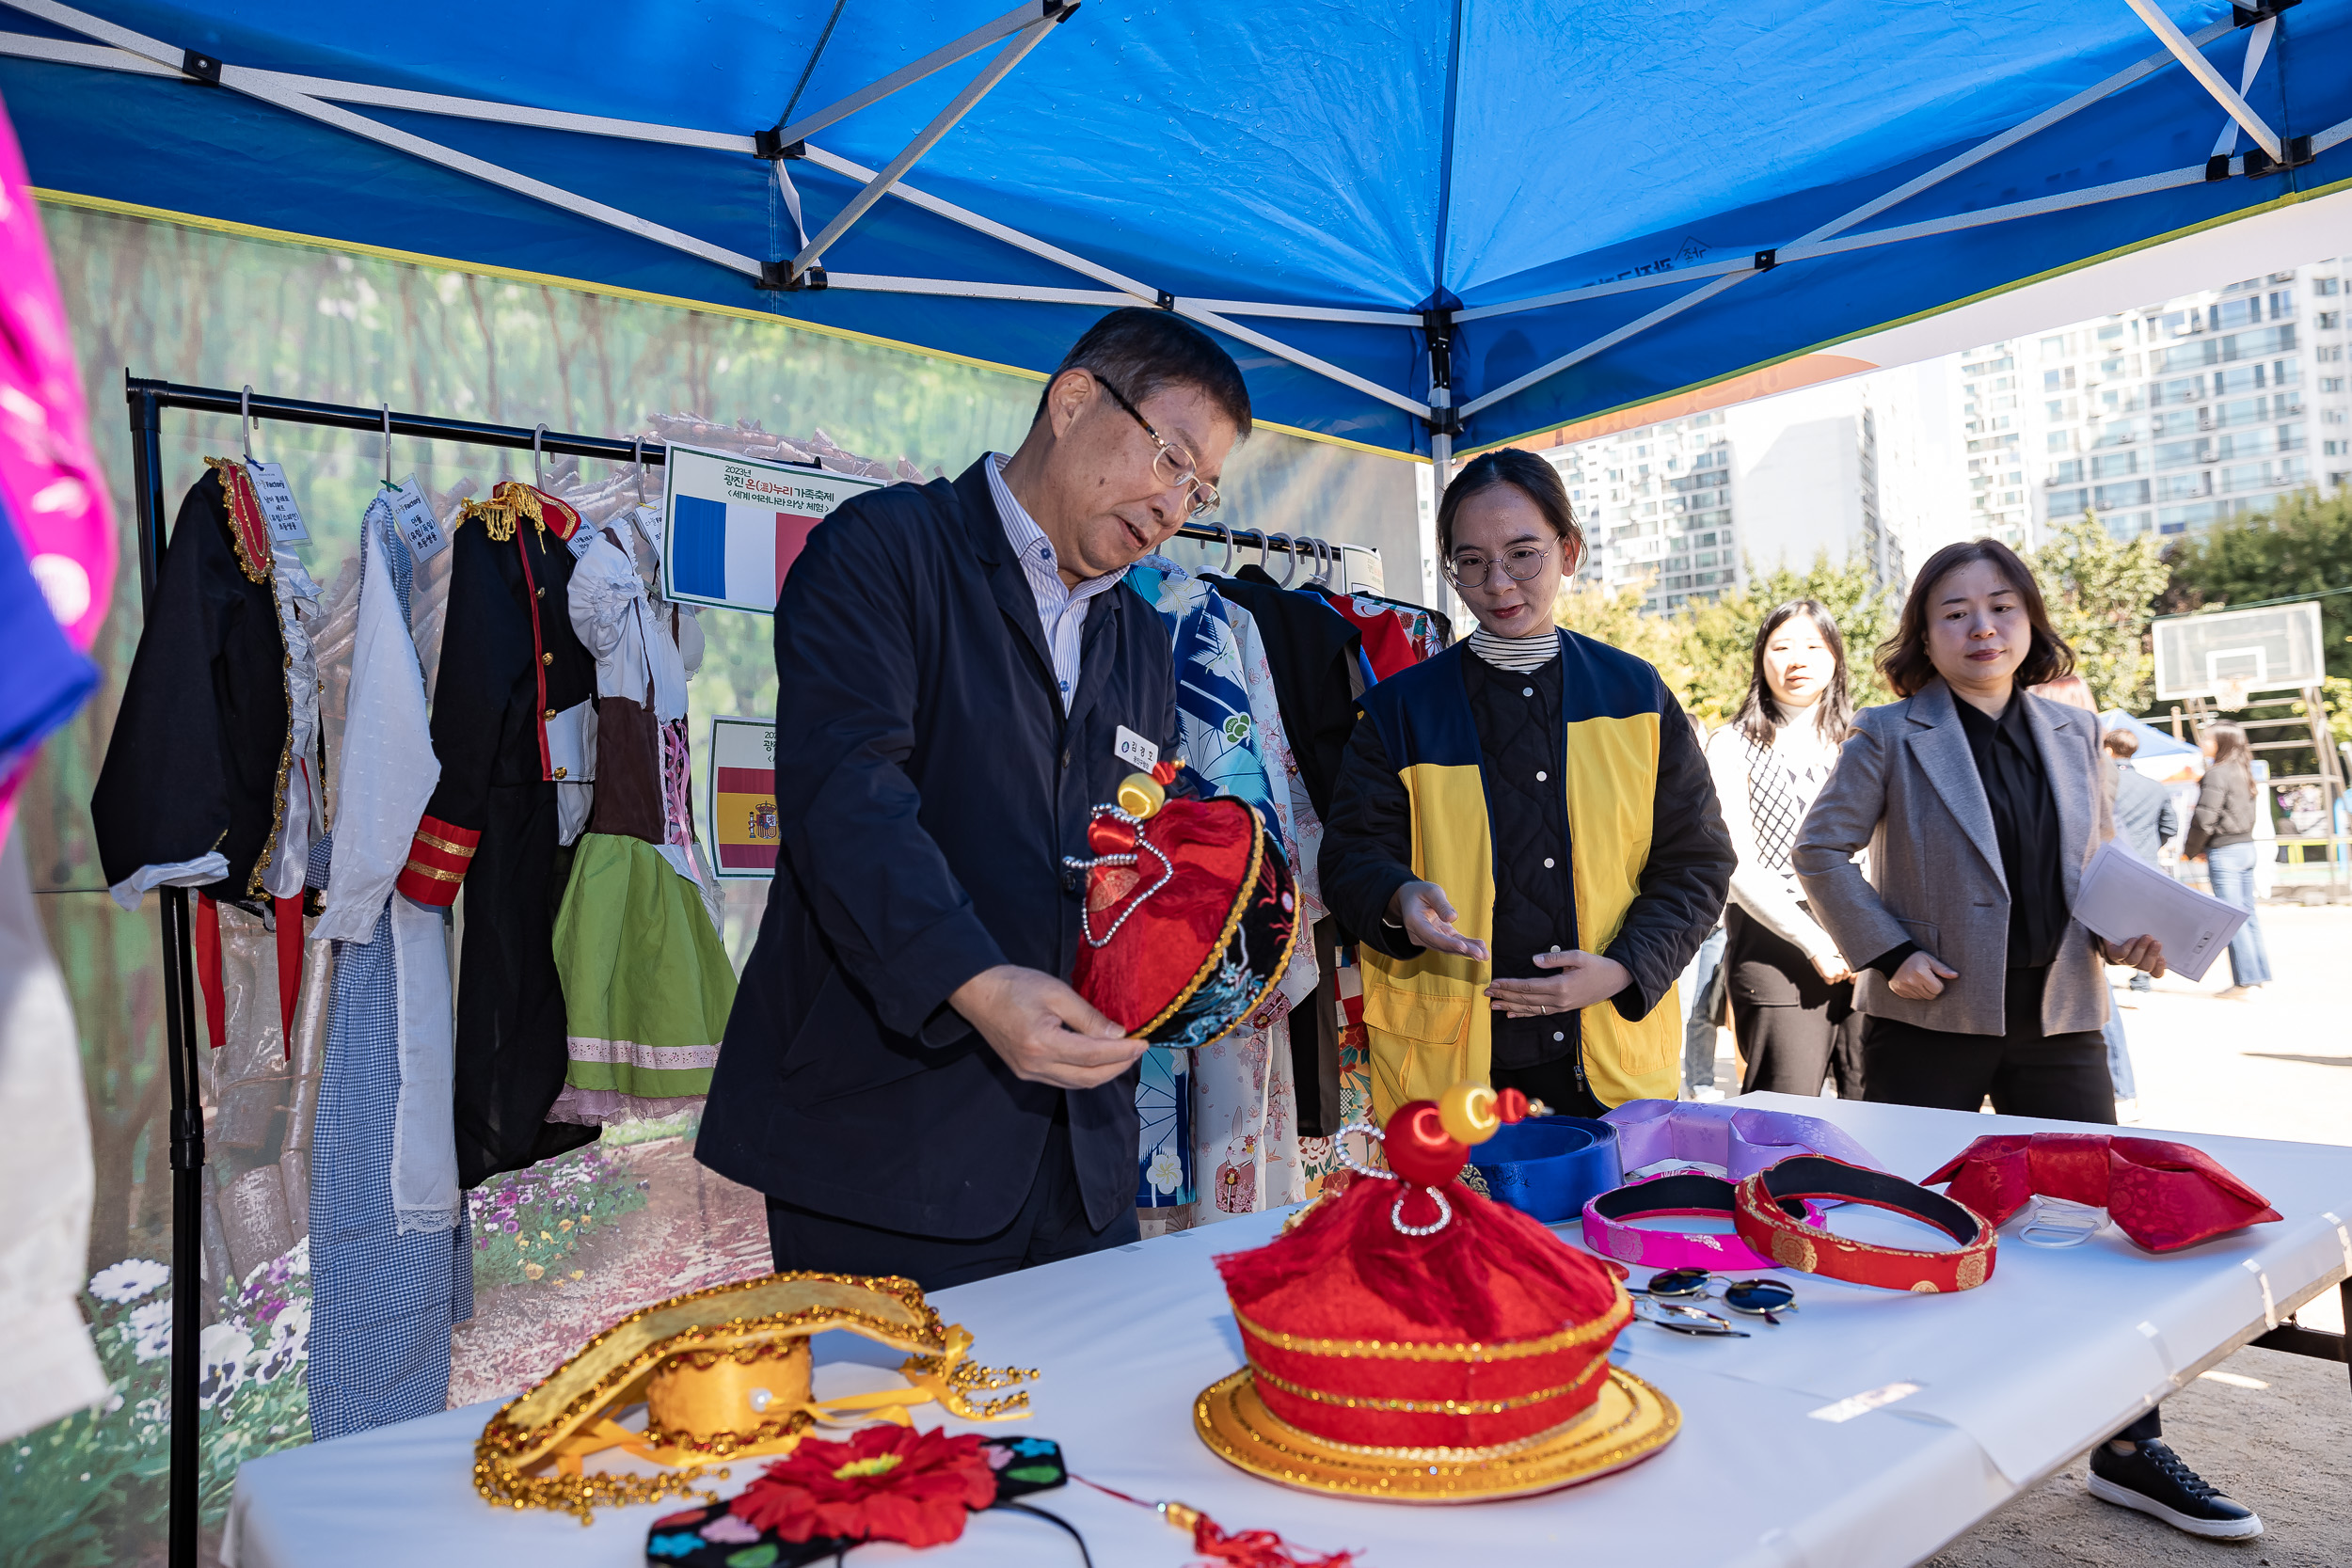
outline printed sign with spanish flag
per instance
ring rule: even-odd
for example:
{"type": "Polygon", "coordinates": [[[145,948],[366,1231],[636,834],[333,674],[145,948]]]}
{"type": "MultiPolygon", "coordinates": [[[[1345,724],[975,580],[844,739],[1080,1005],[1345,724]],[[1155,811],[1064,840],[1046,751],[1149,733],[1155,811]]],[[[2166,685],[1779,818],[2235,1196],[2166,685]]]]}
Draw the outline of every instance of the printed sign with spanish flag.
{"type": "Polygon", "coordinates": [[[714,720],[710,756],[710,819],[716,875],[723,879],[772,879],[780,847],[780,829],[774,788],[775,727],[772,721],[721,718],[714,720]]]}

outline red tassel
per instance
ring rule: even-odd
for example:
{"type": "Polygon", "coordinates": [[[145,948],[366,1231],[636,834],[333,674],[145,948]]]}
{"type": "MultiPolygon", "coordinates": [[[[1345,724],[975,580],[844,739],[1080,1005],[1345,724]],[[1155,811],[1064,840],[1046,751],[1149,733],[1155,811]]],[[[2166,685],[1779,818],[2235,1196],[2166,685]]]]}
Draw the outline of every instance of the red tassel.
{"type": "Polygon", "coordinates": [[[1205,1514],[1194,1515],[1194,1550],[1212,1562],[1230,1564],[1234,1568],[1351,1568],[1358,1554],[1345,1550],[1327,1555],[1298,1555],[1293,1551],[1276,1531],[1249,1530],[1230,1534],[1205,1514]]]}
{"type": "Polygon", "coordinates": [[[1069,1478],[1114,1497],[1158,1512],[1175,1527],[1192,1530],[1194,1551],[1210,1562],[1236,1568],[1352,1568],[1359,1554],[1349,1549],[1327,1555],[1298,1555],[1276,1531],[1249,1530],[1231,1534],[1210,1518],[1184,1504],[1173,1502],[1152,1503],[1073,1474],[1069,1478]]]}

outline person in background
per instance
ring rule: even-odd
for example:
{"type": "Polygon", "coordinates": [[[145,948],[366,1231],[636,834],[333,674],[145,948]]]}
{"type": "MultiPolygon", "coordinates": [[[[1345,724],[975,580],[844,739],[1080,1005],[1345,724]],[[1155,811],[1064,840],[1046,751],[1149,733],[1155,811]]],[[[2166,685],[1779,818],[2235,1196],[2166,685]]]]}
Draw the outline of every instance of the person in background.
{"type": "MultiPolygon", "coordinates": [[[[2112,1125],[2116,1113],[2101,1028],[2110,1006],[2102,959],[2163,974],[2161,944],[2144,934],[2117,945],[2093,937],[2071,914],[2071,903],[2090,856],[2112,832],[2109,781],[2092,716],[2019,689],[2071,673],[2074,655],[2053,629],[2033,573],[2008,546],[1980,538],[1946,546],[1924,563],[1877,663],[1898,701],[1858,713],[1836,767],[1799,831],[1793,861],[1815,915],[1858,964],[1857,1004],[1865,1015],[1866,1092],[1872,1101],[1977,1112],[1988,1095],[2000,1114],[2112,1125]],[[1872,846],[1872,881],[1852,861],[1863,847],[1872,846]]],[[[2095,1497],[2147,1513],[2193,1535],[2237,1540],[2262,1533],[2260,1518],[2204,1481],[2160,1439],[2161,1418],[2153,1410],[2092,1450],[2089,1487],[2095,1497]]]]}
{"type": "Polygon", "coordinates": [[[1447,487],[1436,520],[1439,561],[1479,626],[1470,638],[1368,689],[1335,792],[1321,861],[1327,902],[1359,939],[1376,1119],[1466,1078],[1516,1088],[1565,1114],[1593,1116],[1631,1099],[1675,1097],[1683,1020],[1666,997],[1719,916],[1734,858],[1692,727],[1657,671],[1644,660],[1555,626],[1551,608],[1582,557],[1583,538],[1556,469],[1534,454],[1507,447],[1471,459],[1447,487]]]}
{"type": "MultiPolygon", "coordinates": [[[[2116,1117],[2119,1123],[2137,1121],[2137,1088],[2122,1011],[2111,995],[2106,1019],[2102,1030],[2109,1074],[2116,1099],[2116,1117]]],[[[2068,705],[2096,716],[2099,706],[2086,681],[2078,674],[2069,673],[2031,688],[2032,694],[2068,705]]],[[[2148,990],[2153,982],[2145,971],[2131,971],[2131,983],[2136,990],[2148,990]]],[[[2118,805],[2121,774],[2109,780],[2110,811],[2118,805]]],[[[2120,843],[2125,840],[2120,821],[2115,834],[2120,843]]],[[[2144,858],[2153,864],[2153,853],[2144,858]]]]}
{"type": "MultiPolygon", "coordinates": [[[[2114,762],[2117,774],[2115,814],[2117,841],[2147,864],[2158,864],[2163,847],[2181,834],[2181,825],[2169,791],[2132,765],[2139,745],[2137,735],[2127,726],[2120,725],[2104,733],[2103,745],[2114,762]]],[[[2135,970],[2129,983],[2134,991],[2146,991],[2153,988],[2149,975],[2135,970]]]]}
{"type": "Polygon", "coordinates": [[[1708,744],[1708,760],[1740,863],[1731,879],[1724,966],[1739,1048],[1746,1066],[1740,1090],[1818,1096],[1833,1068],[1841,1098],[1862,1098],[1861,1018],[1853,1009],[1851,971],[1836,942],[1814,917],[1798,885],[1790,857],[1799,826],[1834,770],[1851,714],[1844,643],[1832,615],[1815,600],[1784,603],[1765,617],[1753,643],[1751,686],[1740,710],[1708,744]]]}
{"type": "Polygon", "coordinates": [[[2228,999],[2247,999],[2272,978],[2256,907],[2255,874],[2261,850],[2255,842],[2255,814],[2258,804],[2250,745],[2244,730],[2235,724],[2215,723],[2203,729],[2198,744],[2208,762],[2183,851],[2185,860],[2206,860],[2214,896],[2249,913],[2228,948],[2233,983],[2217,994],[2228,999]]]}
{"type": "MultiPolygon", "coordinates": [[[[1725,930],[1720,920],[1712,927],[1678,980],[1677,989],[1685,1007],[1682,1087],[1684,1099],[1715,1102],[1724,1098],[1715,1080],[1720,1014],[1723,1006],[1723,958],[1725,943],[1725,930]]],[[[1704,724],[1694,714],[1690,718],[1693,733],[1704,751],[1708,733],[1704,724]]]]}

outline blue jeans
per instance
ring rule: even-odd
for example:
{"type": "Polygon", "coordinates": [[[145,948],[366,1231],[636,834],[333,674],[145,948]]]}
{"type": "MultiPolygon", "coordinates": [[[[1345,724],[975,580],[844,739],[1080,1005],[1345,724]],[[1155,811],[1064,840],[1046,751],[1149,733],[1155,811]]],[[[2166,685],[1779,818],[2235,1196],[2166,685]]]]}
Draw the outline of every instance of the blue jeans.
{"type": "Polygon", "coordinates": [[[1721,1005],[1722,986],[1721,963],[1726,940],[1724,929],[1719,925],[1704,941],[1681,977],[1678,989],[1686,1006],[1683,1069],[1684,1090],[1714,1086],[1717,1039],[1716,1018],[1721,1005]]]}
{"type": "Polygon", "coordinates": [[[2234,845],[2211,847],[2206,859],[2214,895],[2225,903],[2249,911],[2249,917],[2231,942],[2229,950],[2233,983],[2242,986],[2268,984],[2272,978],[2255,904],[2255,870],[2265,847],[2258,841],[2234,845]]]}
{"type": "Polygon", "coordinates": [[[2120,1009],[2114,1006],[2111,999],[2110,1013],[2103,1031],[2106,1052],[2107,1064],[2115,1096],[2120,1101],[2137,1099],[2136,1079],[2129,1053],[2120,1009]]]}

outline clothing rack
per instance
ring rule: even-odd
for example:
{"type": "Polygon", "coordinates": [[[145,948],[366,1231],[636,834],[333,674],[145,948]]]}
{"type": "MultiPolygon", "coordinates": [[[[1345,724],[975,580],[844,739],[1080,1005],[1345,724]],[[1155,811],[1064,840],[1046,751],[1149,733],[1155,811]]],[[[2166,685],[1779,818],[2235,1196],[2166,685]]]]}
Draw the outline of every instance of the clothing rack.
{"type": "MultiPolygon", "coordinates": [[[[206,1162],[202,1110],[197,1090],[200,1061],[189,889],[159,888],[168,1086],[168,1131],[172,1190],[172,1309],[167,1559],[169,1568],[196,1568],[200,1523],[199,1388],[202,1307],[202,1174],[206,1162]]],[[[246,419],[644,465],[666,463],[665,444],[427,416],[366,406],[329,404],[138,378],[126,372],[125,388],[133,446],[135,512],[143,612],[151,610],[168,513],[163,470],[162,416],[167,409],[236,417],[246,419]]],[[[1314,537],[1187,522],[1179,537],[1287,553],[1294,564],[1311,556],[1336,562],[1344,547],[1314,537]]]]}
{"type": "MultiPolygon", "coordinates": [[[[195,1013],[195,976],[188,888],[160,888],[172,1183],[172,1308],[167,1558],[170,1568],[196,1568],[200,1523],[199,1388],[201,1323],[202,1173],[206,1161],[202,1110],[197,1093],[200,1059],[195,1013]]],[[[139,379],[126,373],[126,395],[133,445],[135,508],[143,611],[151,609],[168,514],[163,473],[162,414],[170,409],[648,465],[666,461],[665,445],[515,426],[507,426],[139,379]]]]}

